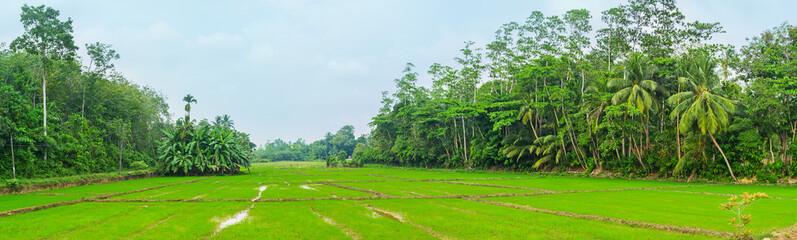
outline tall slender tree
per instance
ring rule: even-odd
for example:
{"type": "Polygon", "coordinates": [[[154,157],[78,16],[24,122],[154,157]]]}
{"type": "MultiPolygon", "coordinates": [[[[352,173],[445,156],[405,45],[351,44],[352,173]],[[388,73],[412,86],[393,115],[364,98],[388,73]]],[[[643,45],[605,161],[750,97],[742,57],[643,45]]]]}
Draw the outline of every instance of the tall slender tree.
{"type": "Polygon", "coordinates": [[[645,131],[647,145],[649,145],[649,131],[647,125],[649,118],[650,111],[658,109],[658,102],[650,92],[654,91],[659,85],[653,80],[653,75],[659,70],[646,56],[640,53],[632,53],[624,63],[623,68],[624,78],[614,78],[608,81],[607,86],[611,88],[619,89],[613,96],[611,102],[615,105],[627,103],[643,112],[645,116],[640,116],[640,122],[645,131]]]}
{"type": "MultiPolygon", "coordinates": [[[[679,78],[679,83],[687,85],[687,91],[680,92],[670,97],[667,101],[675,107],[670,116],[673,120],[680,117],[679,129],[682,134],[688,133],[704,135],[708,135],[715,146],[721,154],[733,180],[738,181],[723,150],[717,142],[714,135],[725,131],[729,125],[731,120],[732,114],[736,112],[736,106],[734,102],[716,93],[721,86],[719,78],[715,71],[718,62],[706,54],[700,54],[692,59],[683,73],[683,77],[679,78]]],[[[683,166],[683,162],[679,162],[678,166],[683,166]]]]}
{"type": "Polygon", "coordinates": [[[184,102],[186,102],[186,104],[184,108],[186,112],[186,123],[187,125],[190,121],[190,117],[191,105],[193,103],[197,103],[197,99],[193,96],[191,94],[187,94],[183,99],[184,102]]]}
{"type": "Polygon", "coordinates": [[[15,50],[19,51],[23,51],[40,57],[42,85],[43,109],[43,123],[44,135],[47,136],[47,66],[50,60],[54,59],[58,60],[63,59],[69,60],[73,58],[78,47],[74,45],[72,23],[71,17],[64,21],[58,19],[60,12],[44,5],[34,7],[26,4],[22,6],[21,21],[25,30],[23,35],[12,41],[10,47],[15,50]]]}

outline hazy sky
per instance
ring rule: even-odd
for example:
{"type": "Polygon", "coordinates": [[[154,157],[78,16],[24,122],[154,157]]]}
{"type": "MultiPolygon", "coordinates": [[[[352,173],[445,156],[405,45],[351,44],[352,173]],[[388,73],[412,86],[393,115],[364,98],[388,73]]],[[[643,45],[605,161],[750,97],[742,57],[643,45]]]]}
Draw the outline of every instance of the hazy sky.
{"type": "MultiPolygon", "coordinates": [[[[367,124],[380,106],[381,91],[393,89],[393,79],[398,78],[405,63],[412,61],[423,74],[434,61],[452,65],[464,41],[471,40],[483,48],[500,25],[512,21],[522,22],[533,11],[540,11],[547,15],[560,15],[570,9],[585,8],[592,12],[594,29],[601,28],[600,12],[625,2],[612,0],[563,1],[514,1],[408,0],[386,1],[367,0],[309,1],[297,0],[275,1],[182,1],[142,0],[126,1],[77,0],[73,1],[47,1],[47,5],[61,11],[62,20],[70,16],[74,21],[74,34],[81,54],[85,55],[84,44],[98,41],[112,45],[122,57],[114,65],[131,81],[158,89],[167,96],[171,113],[184,115],[182,97],[189,93],[199,100],[192,108],[192,117],[213,119],[216,115],[229,114],[239,130],[250,133],[253,143],[262,144],[271,139],[295,140],[300,137],[310,142],[347,124],[354,125],[358,136],[369,131],[367,124]]],[[[689,21],[720,22],[728,33],[717,36],[716,41],[741,46],[745,39],[785,22],[797,23],[797,16],[791,12],[797,8],[797,1],[777,1],[681,0],[678,5],[689,21]]],[[[19,16],[22,4],[41,5],[44,1],[2,0],[0,7],[0,42],[10,42],[23,32],[19,16]]],[[[428,76],[422,74],[421,84],[428,85],[428,76]]]]}

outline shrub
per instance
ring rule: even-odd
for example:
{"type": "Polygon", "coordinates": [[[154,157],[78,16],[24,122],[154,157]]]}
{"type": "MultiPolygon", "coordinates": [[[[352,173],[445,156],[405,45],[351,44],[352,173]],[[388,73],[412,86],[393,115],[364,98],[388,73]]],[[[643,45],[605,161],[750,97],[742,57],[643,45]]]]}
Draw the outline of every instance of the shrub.
{"type": "Polygon", "coordinates": [[[142,161],[135,161],[131,163],[130,166],[132,169],[141,170],[149,168],[149,166],[146,162],[142,161]]]}
{"type": "Polygon", "coordinates": [[[760,183],[777,183],[778,178],[777,178],[776,174],[763,170],[756,175],[756,181],[760,183]]]}
{"type": "Polygon", "coordinates": [[[24,187],[25,184],[21,181],[18,179],[8,179],[5,184],[5,187],[11,189],[19,189],[23,187],[24,187]]]}

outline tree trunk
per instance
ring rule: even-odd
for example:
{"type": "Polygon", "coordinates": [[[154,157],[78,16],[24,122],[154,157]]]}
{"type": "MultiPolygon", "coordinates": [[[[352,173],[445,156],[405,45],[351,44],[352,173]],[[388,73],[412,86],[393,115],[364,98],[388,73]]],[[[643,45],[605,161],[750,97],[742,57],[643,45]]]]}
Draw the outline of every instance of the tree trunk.
{"type": "Polygon", "coordinates": [[[738,182],[738,180],[733,172],[731,167],[728,161],[726,156],[721,148],[716,141],[711,132],[709,132],[709,135],[714,144],[720,152],[723,157],[727,167],[728,167],[730,173],[735,182],[738,182]]]}
{"type": "Polygon", "coordinates": [[[585,79],[584,70],[582,67],[581,71],[582,81],[581,92],[582,99],[581,101],[583,105],[583,97],[585,89],[585,79]]]}
{"type": "Polygon", "coordinates": [[[43,120],[44,136],[47,136],[47,105],[46,84],[46,70],[44,67],[44,63],[42,63],[43,67],[43,72],[42,77],[43,81],[42,85],[43,95],[43,120]]]}
{"type": "MultiPolygon", "coordinates": [[[[616,147],[615,150],[618,160],[620,158],[621,158],[619,151],[616,147]]],[[[616,138],[613,136],[612,135],[612,140],[616,142],[616,138]]]]}
{"type": "MultiPolygon", "coordinates": [[[[645,117],[643,117],[643,119],[647,119],[648,121],[644,121],[643,124],[643,125],[645,132],[645,138],[646,142],[645,149],[649,149],[650,147],[649,134],[649,118],[645,117]]],[[[641,144],[641,139],[640,141],[640,146],[641,144]]]]}
{"type": "Polygon", "coordinates": [[[455,141],[454,142],[454,152],[456,153],[460,147],[460,143],[459,142],[460,140],[458,136],[457,130],[458,126],[457,125],[456,118],[453,118],[454,126],[454,128],[452,128],[452,133],[455,141]]]}
{"type": "Polygon", "coordinates": [[[461,117],[461,123],[463,131],[463,150],[465,158],[465,163],[467,168],[470,169],[470,166],[467,151],[466,133],[464,121],[464,117],[461,117]]]}
{"type": "MultiPolygon", "coordinates": [[[[678,160],[680,164],[682,156],[681,152],[680,133],[680,115],[677,115],[676,118],[676,144],[677,146],[678,160]]],[[[677,91],[680,92],[681,88],[681,84],[679,82],[677,91]]],[[[678,104],[680,104],[680,98],[678,101],[678,104]]]]}
{"type": "MultiPolygon", "coordinates": [[[[43,82],[42,86],[43,94],[43,120],[44,136],[47,136],[47,105],[46,84],[46,69],[44,65],[44,62],[42,62],[42,66],[43,72],[42,76],[43,82]]],[[[47,161],[48,153],[48,146],[44,146],[44,161],[47,161]]]]}
{"type": "Polygon", "coordinates": [[[679,124],[679,120],[680,116],[677,116],[676,121],[676,143],[678,158],[678,162],[681,162],[682,155],[681,154],[681,150],[680,135],[679,124]]]}
{"type": "Polygon", "coordinates": [[[633,143],[633,145],[632,149],[635,149],[636,154],[635,154],[638,160],[647,174],[651,173],[649,171],[644,164],[642,160],[641,153],[641,146],[640,148],[641,142],[638,144],[637,145],[636,141],[633,136],[630,136],[631,141],[629,141],[629,143],[633,143]]]}
{"type": "Polygon", "coordinates": [[[86,91],[85,87],[84,87],[82,95],[81,112],[81,117],[84,118],[85,118],[84,111],[85,113],[85,91],[86,91]]]}
{"type": "Polygon", "coordinates": [[[119,175],[121,175],[122,165],[123,153],[124,135],[124,131],[125,129],[123,124],[122,127],[122,136],[120,140],[120,148],[119,165],[119,175]]]}
{"type": "Polygon", "coordinates": [[[769,150],[771,155],[771,159],[770,159],[773,164],[775,160],[775,156],[773,151],[772,148],[773,142],[772,144],[772,139],[770,136],[769,140],[770,140],[769,146],[769,150]]]}
{"type": "Polygon", "coordinates": [[[13,179],[16,179],[15,168],[15,158],[14,147],[13,134],[12,132],[10,139],[11,147],[12,165],[12,173],[13,179]]]}

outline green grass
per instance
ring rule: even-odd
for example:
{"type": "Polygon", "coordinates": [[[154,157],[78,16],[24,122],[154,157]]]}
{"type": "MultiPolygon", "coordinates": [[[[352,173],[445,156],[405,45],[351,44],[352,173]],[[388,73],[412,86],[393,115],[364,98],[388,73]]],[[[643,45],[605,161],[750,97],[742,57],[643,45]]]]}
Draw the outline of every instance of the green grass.
{"type": "Polygon", "coordinates": [[[277,161],[279,162],[258,163],[254,163],[253,166],[260,167],[286,168],[297,168],[320,167],[325,167],[327,163],[320,161],[277,161]]]}
{"type": "MultiPolygon", "coordinates": [[[[693,227],[719,231],[733,231],[732,227],[727,224],[731,215],[724,210],[720,209],[720,204],[726,202],[728,197],[702,194],[640,190],[630,190],[628,191],[559,194],[522,197],[490,198],[490,200],[510,203],[544,209],[569,212],[581,214],[602,216],[662,224],[693,227]]],[[[748,228],[757,234],[761,234],[792,225],[797,221],[797,200],[762,199],[747,210],[754,218],[748,228]]]]}
{"type": "Polygon", "coordinates": [[[768,186],[746,185],[718,185],[716,186],[710,186],[694,187],[673,189],[671,190],[697,192],[704,192],[726,194],[740,194],[744,192],[754,193],[757,192],[763,192],[772,197],[789,198],[797,199],[797,186],[768,186]]]}
{"type": "Polygon", "coordinates": [[[459,179],[468,179],[491,178],[522,178],[539,177],[534,175],[512,174],[503,174],[481,173],[464,173],[454,172],[432,171],[418,171],[414,173],[393,173],[379,174],[387,177],[396,177],[408,179],[419,180],[436,180],[459,179]]]}
{"type": "Polygon", "coordinates": [[[362,204],[351,201],[313,201],[307,203],[320,214],[331,219],[345,228],[353,232],[362,239],[386,239],[395,238],[399,236],[404,239],[435,239],[433,236],[421,229],[383,216],[367,208],[362,204]]]}
{"type": "Polygon", "coordinates": [[[50,190],[27,194],[0,195],[0,212],[108,194],[120,194],[110,199],[126,202],[85,202],[8,216],[0,216],[0,239],[196,239],[201,238],[224,239],[349,239],[353,237],[364,239],[627,239],[710,239],[714,237],[650,229],[594,220],[540,213],[462,199],[428,199],[310,200],[306,198],[374,197],[374,194],[318,183],[329,181],[340,185],[402,197],[469,196],[474,197],[497,194],[543,194],[524,197],[487,197],[483,199],[550,210],[609,217],[628,220],[729,232],[734,230],[726,223],[731,216],[718,207],[729,197],[705,193],[738,194],[745,192],[764,192],[772,196],[788,199],[764,199],[751,206],[747,212],[754,217],[749,227],[759,238],[772,231],[794,225],[797,220],[797,192],[794,187],[742,185],[712,185],[675,182],[491,173],[471,173],[436,170],[389,168],[324,168],[322,163],[280,163],[254,164],[250,173],[229,176],[199,177],[160,177],[50,190]],[[247,217],[241,222],[217,232],[219,224],[245,209],[249,209],[247,217]],[[197,202],[146,202],[137,200],[181,200],[217,200],[197,202]],[[263,186],[267,186],[260,196],[262,200],[281,199],[275,202],[236,201],[255,199],[263,186]],[[477,186],[439,182],[453,179],[460,182],[498,186],[477,186]],[[370,206],[396,214],[401,220],[374,210],[370,206]],[[517,187],[555,191],[549,194],[534,190],[497,187],[517,187]],[[132,193],[123,193],[153,187],[159,188],[132,193]],[[556,193],[556,191],[588,191],[593,192],[556,193]],[[658,188],[654,190],[633,190],[640,188],[658,188]],[[302,201],[283,201],[296,198],[302,201]]]}
{"type": "Polygon", "coordinates": [[[122,181],[110,183],[105,184],[108,185],[118,185],[139,184],[165,185],[167,184],[180,183],[206,178],[201,176],[181,177],[176,177],[171,176],[167,177],[160,177],[146,178],[126,181],[122,181]]]}
{"type": "MultiPolygon", "coordinates": [[[[202,198],[202,197],[220,190],[230,187],[230,185],[214,184],[190,183],[191,184],[174,185],[156,189],[118,196],[112,199],[150,199],[154,200],[163,199],[185,199],[202,198]]],[[[249,186],[238,191],[240,192],[251,193],[246,195],[243,199],[253,198],[258,193],[254,189],[256,185],[245,185],[249,186]],[[248,187],[252,187],[252,191],[248,187]]],[[[239,193],[236,196],[242,195],[239,193]]]]}
{"type": "Polygon", "coordinates": [[[350,239],[343,230],[326,222],[322,218],[315,214],[307,204],[302,202],[284,202],[282,203],[256,203],[254,207],[248,211],[251,217],[240,224],[234,225],[225,229],[214,236],[214,239],[350,239]]]}
{"type": "Polygon", "coordinates": [[[381,209],[400,215],[403,220],[417,224],[429,229],[444,238],[461,239],[711,239],[707,236],[687,235],[648,229],[630,227],[622,225],[597,221],[571,218],[514,209],[458,199],[438,199],[432,200],[399,199],[395,200],[369,200],[365,202],[381,209]]]}
{"type": "MultiPolygon", "coordinates": [[[[462,182],[497,185],[521,187],[536,188],[554,191],[600,190],[613,189],[636,188],[666,187],[669,186],[684,186],[701,185],[695,184],[679,182],[655,181],[615,179],[578,177],[540,177],[538,178],[523,179],[489,180],[462,180],[457,182],[462,182]]],[[[686,188],[674,188],[678,190],[688,189],[686,188]]]]}
{"type": "Polygon", "coordinates": [[[43,205],[60,202],[75,200],[80,199],[86,197],[85,195],[58,195],[54,196],[44,195],[16,194],[12,194],[10,195],[0,195],[0,212],[23,208],[38,206],[43,205]]]}
{"type": "Polygon", "coordinates": [[[55,238],[62,239],[116,239],[126,237],[136,237],[149,239],[156,236],[166,239],[195,239],[210,234],[221,219],[245,207],[245,203],[222,202],[197,204],[193,203],[83,203],[5,217],[0,218],[0,232],[2,238],[13,239],[55,238]]]}
{"type": "MultiPolygon", "coordinates": [[[[39,178],[24,179],[22,178],[18,180],[22,186],[35,186],[48,185],[71,182],[79,182],[89,180],[112,178],[116,177],[125,176],[144,174],[151,173],[151,170],[136,170],[130,171],[124,170],[121,175],[116,172],[86,174],[82,175],[77,175],[57,177],[39,178]]],[[[11,179],[0,179],[0,183],[3,183],[11,179]]],[[[3,184],[0,188],[6,188],[7,186],[3,184]]]]}
{"type": "Polygon", "coordinates": [[[358,188],[371,190],[394,196],[407,196],[411,197],[422,196],[439,196],[462,195],[482,195],[503,193],[510,194],[532,193],[537,191],[530,190],[473,186],[447,183],[435,182],[356,182],[352,183],[339,183],[342,185],[358,188]]]}
{"type": "Polygon", "coordinates": [[[356,191],[320,184],[292,184],[290,185],[281,184],[277,185],[270,185],[267,190],[262,193],[262,199],[294,198],[319,198],[342,197],[361,197],[372,196],[372,195],[364,192],[356,191]]]}
{"type": "Polygon", "coordinates": [[[153,187],[157,187],[159,185],[147,184],[95,184],[91,185],[88,185],[66,188],[34,192],[35,193],[51,193],[74,194],[97,194],[118,193],[149,188],[153,187]]]}

